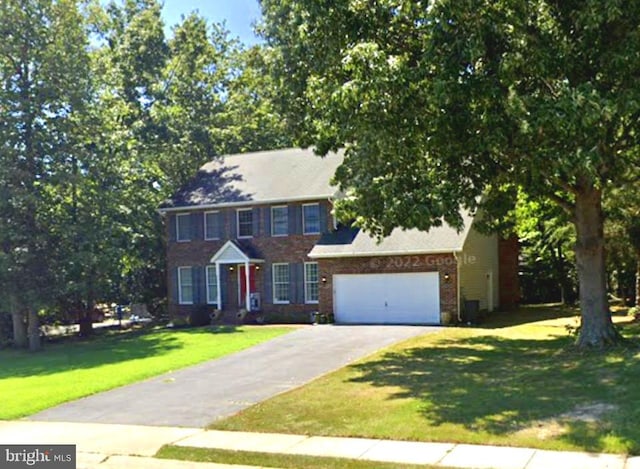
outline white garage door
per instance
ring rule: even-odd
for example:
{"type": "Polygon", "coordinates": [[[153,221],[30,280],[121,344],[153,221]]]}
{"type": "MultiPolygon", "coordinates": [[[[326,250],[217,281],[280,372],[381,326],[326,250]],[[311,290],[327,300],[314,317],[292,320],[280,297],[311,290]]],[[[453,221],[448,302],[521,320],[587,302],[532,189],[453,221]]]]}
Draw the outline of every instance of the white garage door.
{"type": "Polygon", "coordinates": [[[335,319],[337,323],[392,324],[440,324],[439,278],[437,271],[428,273],[369,274],[337,275],[333,276],[334,288],[334,309],[335,319]]]}

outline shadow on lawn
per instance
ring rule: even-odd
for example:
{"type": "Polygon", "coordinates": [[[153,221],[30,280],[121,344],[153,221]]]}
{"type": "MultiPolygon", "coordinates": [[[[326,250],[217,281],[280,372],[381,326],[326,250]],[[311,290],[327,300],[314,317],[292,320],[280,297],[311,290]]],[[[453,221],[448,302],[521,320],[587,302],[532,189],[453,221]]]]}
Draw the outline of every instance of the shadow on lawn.
{"type": "Polygon", "coordinates": [[[562,318],[575,318],[577,322],[580,313],[578,308],[565,305],[558,304],[556,305],[530,305],[521,307],[514,311],[499,311],[490,313],[486,320],[480,327],[484,328],[497,329],[505,327],[509,327],[541,321],[562,318]]]}
{"type": "Polygon", "coordinates": [[[626,349],[607,354],[580,354],[570,347],[571,339],[566,336],[540,340],[507,339],[495,336],[480,336],[463,339],[444,339],[430,346],[406,349],[401,353],[386,353],[380,360],[353,365],[360,375],[351,381],[383,387],[394,387],[399,389],[391,398],[415,398],[422,402],[420,413],[431,425],[456,424],[470,431],[505,437],[524,428],[536,428],[542,422],[568,415],[579,406],[599,403],[614,404],[618,409],[603,416],[599,422],[567,421],[565,433],[556,437],[591,452],[605,449],[605,438],[618,438],[626,450],[639,451],[640,426],[623,422],[638,422],[640,414],[637,404],[639,397],[640,368],[635,350],[626,349]]]}
{"type": "MultiPolygon", "coordinates": [[[[43,352],[35,354],[26,351],[8,350],[0,351],[0,379],[12,377],[23,377],[53,374],[74,369],[91,368],[155,356],[159,356],[184,347],[182,340],[170,330],[146,330],[142,329],[79,340],[75,339],[47,345],[43,352]]],[[[177,329],[176,333],[192,335],[212,335],[238,333],[244,333],[235,326],[217,326],[188,329],[177,329]]]]}

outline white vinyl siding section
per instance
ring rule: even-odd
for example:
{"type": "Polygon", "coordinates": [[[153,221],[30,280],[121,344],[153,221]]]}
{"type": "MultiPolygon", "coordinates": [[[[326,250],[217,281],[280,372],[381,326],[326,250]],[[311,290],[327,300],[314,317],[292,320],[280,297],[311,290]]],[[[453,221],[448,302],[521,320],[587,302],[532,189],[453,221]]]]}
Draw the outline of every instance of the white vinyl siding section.
{"type": "Polygon", "coordinates": [[[288,206],[277,206],[271,208],[271,236],[284,236],[288,235],[289,230],[288,211],[288,206]]]}
{"type": "Polygon", "coordinates": [[[320,207],[318,203],[312,204],[305,204],[302,206],[303,212],[303,234],[319,234],[321,230],[320,229],[320,207]]]}
{"type": "Polygon", "coordinates": [[[491,288],[494,309],[499,306],[499,296],[498,281],[499,277],[498,240],[497,235],[485,236],[472,227],[469,232],[463,248],[463,253],[458,255],[460,282],[460,303],[463,309],[463,300],[479,300],[480,310],[488,310],[490,298],[489,289],[491,288]]]}
{"type": "Polygon", "coordinates": [[[290,301],[290,285],[289,287],[290,279],[290,275],[289,264],[285,263],[278,263],[272,266],[273,297],[274,304],[288,304],[290,301]]]}
{"type": "Polygon", "coordinates": [[[212,304],[217,306],[218,297],[217,282],[216,265],[208,265],[206,268],[206,275],[207,297],[207,303],[212,304]]]}
{"type": "Polygon", "coordinates": [[[217,211],[204,212],[204,240],[214,240],[219,239],[220,225],[220,213],[217,211]]]}
{"type": "Polygon", "coordinates": [[[178,277],[178,300],[179,304],[193,304],[193,273],[191,267],[178,267],[177,271],[178,277]]]}
{"type": "Polygon", "coordinates": [[[191,214],[179,214],[175,216],[176,228],[176,240],[179,242],[185,242],[191,240],[191,214]]]}
{"type": "Polygon", "coordinates": [[[237,209],[237,230],[238,238],[249,238],[253,236],[253,209],[237,209]]]}
{"type": "Polygon", "coordinates": [[[304,263],[304,283],[305,303],[310,304],[317,304],[319,299],[318,282],[319,278],[318,273],[318,264],[315,262],[304,263]]]}

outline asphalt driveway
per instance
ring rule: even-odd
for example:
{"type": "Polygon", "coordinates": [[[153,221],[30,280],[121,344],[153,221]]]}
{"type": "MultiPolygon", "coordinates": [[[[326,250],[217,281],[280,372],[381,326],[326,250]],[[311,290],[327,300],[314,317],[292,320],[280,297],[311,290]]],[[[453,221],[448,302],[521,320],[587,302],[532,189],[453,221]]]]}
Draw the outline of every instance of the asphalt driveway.
{"type": "Polygon", "coordinates": [[[190,427],[204,427],[213,421],[233,414],[245,408],[282,392],[302,385],[320,376],[401,340],[438,330],[434,327],[418,326],[340,326],[324,325],[303,328],[240,352],[138,383],[115,389],[58,406],[31,416],[29,420],[190,427]]]}

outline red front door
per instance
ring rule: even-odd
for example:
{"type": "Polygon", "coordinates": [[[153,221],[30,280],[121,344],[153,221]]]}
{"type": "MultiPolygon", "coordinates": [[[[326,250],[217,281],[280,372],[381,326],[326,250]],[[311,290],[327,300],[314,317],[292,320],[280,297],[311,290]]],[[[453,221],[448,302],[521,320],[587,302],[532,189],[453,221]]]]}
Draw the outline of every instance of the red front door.
{"type": "MultiPolygon", "coordinates": [[[[241,265],[239,269],[239,304],[244,305],[246,302],[246,270],[244,265],[241,265]]],[[[256,285],[255,281],[256,265],[250,265],[249,274],[250,293],[256,292],[256,285]]]]}

